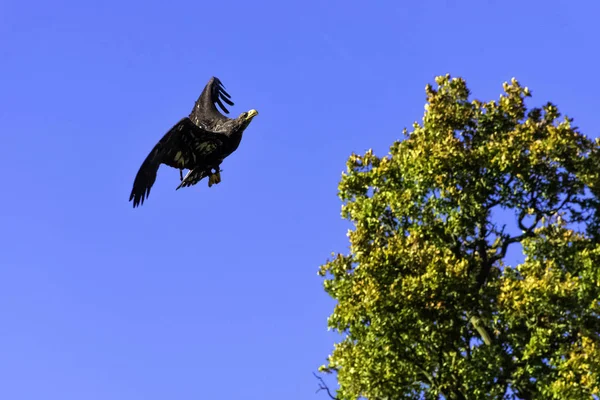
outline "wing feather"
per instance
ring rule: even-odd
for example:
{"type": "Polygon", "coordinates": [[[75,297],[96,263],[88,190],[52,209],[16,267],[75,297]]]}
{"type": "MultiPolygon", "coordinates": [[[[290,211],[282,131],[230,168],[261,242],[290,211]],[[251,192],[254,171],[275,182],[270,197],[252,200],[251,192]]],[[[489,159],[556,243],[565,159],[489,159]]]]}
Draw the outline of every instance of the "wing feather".
{"type": "Polygon", "coordinates": [[[222,83],[217,77],[212,77],[207,84],[196,102],[192,111],[190,114],[190,119],[197,124],[204,120],[225,121],[229,119],[218,111],[216,104],[228,115],[229,111],[224,103],[228,104],[230,106],[234,105],[233,101],[230,100],[231,96],[226,92],[222,83]]]}
{"type": "Polygon", "coordinates": [[[181,120],[170,129],[159,141],[150,152],[142,164],[135,178],[129,201],[133,201],[133,208],[142,205],[149,195],[152,187],[155,182],[160,164],[164,164],[177,169],[193,169],[203,164],[204,160],[208,159],[221,149],[228,139],[226,135],[205,130],[199,127],[186,117],[181,120]]]}

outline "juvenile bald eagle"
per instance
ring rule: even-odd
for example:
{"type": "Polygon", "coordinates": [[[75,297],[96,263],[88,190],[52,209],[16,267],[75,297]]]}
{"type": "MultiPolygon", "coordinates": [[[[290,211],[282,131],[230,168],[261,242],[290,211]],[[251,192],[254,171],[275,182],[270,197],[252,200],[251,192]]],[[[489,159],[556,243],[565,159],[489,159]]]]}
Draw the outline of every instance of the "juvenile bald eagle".
{"type": "Polygon", "coordinates": [[[215,105],[216,103],[225,113],[229,113],[223,102],[229,105],[234,105],[220,80],[216,77],[212,77],[197,100],[191,113],[176,124],[161,138],[143,162],[135,178],[129,201],[133,201],[134,208],[144,203],[156,179],[159,166],[163,164],[180,170],[181,183],[177,188],[190,186],[194,185],[205,177],[209,177],[208,187],[221,182],[220,171],[219,167],[223,160],[237,149],[241,141],[243,132],[258,113],[255,109],[240,114],[238,118],[230,119],[219,112],[215,105]],[[184,180],[182,172],[184,168],[190,170],[184,180]]]}

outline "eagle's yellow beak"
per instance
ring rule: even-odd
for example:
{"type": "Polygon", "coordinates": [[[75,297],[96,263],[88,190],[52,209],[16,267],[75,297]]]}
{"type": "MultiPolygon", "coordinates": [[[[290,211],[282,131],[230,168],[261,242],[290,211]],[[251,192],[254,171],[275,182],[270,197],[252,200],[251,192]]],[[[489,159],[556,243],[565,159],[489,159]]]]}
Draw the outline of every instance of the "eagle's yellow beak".
{"type": "Polygon", "coordinates": [[[246,120],[250,120],[257,115],[258,115],[258,111],[254,109],[252,109],[247,113],[246,118],[246,120]]]}

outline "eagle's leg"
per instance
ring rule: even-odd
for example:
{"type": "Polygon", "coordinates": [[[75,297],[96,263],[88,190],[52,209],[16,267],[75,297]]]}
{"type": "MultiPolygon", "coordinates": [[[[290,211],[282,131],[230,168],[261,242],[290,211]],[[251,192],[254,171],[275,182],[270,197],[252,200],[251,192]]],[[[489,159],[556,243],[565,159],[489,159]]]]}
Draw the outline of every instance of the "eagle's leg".
{"type": "Polygon", "coordinates": [[[183,169],[181,169],[179,170],[180,174],[180,181],[183,181],[183,169]]]}
{"type": "Polygon", "coordinates": [[[208,185],[210,188],[213,184],[217,184],[221,182],[221,179],[219,166],[215,167],[213,167],[209,168],[209,172],[210,176],[209,177],[208,185]],[[211,171],[214,169],[215,172],[211,171]]]}

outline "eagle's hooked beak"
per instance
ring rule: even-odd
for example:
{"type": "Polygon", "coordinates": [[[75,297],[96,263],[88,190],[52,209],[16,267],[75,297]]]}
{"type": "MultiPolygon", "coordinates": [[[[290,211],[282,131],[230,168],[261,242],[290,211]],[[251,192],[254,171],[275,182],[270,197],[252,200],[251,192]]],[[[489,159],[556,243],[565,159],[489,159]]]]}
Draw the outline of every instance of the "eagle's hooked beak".
{"type": "Polygon", "coordinates": [[[258,111],[254,109],[252,109],[247,113],[246,118],[246,120],[250,120],[257,115],[258,115],[258,111]]]}

